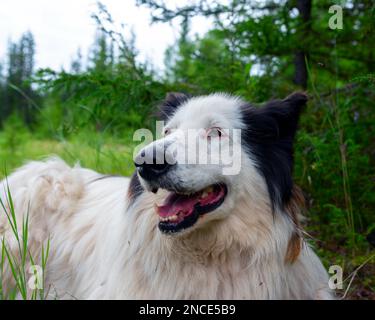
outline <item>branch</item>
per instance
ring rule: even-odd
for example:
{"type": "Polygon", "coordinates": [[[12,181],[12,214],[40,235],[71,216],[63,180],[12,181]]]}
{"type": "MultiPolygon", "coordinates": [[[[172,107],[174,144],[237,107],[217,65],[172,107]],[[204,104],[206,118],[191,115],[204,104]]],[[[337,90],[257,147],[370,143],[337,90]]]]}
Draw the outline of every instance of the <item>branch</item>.
{"type": "Polygon", "coordinates": [[[231,5],[226,5],[220,4],[215,1],[200,0],[197,4],[187,5],[173,9],[168,8],[164,2],[165,1],[151,0],[136,0],[136,4],[139,6],[144,5],[155,11],[160,11],[160,14],[156,15],[152,12],[152,22],[169,22],[178,17],[193,17],[199,15],[207,17],[210,16],[218,16],[222,14],[226,14],[235,12],[238,13],[243,13],[252,10],[273,10],[281,8],[281,4],[272,2],[261,7],[259,6],[250,6],[248,0],[234,0],[231,5]]]}

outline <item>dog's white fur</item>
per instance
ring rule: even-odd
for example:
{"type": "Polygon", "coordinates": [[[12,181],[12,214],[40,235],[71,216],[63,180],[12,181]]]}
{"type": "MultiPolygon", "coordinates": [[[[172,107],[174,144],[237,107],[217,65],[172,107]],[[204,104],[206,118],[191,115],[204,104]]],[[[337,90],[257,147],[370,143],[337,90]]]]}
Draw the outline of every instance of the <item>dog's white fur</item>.
{"type": "MultiPolygon", "coordinates": [[[[42,244],[50,238],[51,250],[47,266],[46,285],[50,297],[90,299],[331,299],[327,274],[319,259],[304,240],[295,260],[286,259],[290,242],[296,229],[295,223],[288,214],[281,212],[272,213],[265,183],[254,167],[249,158],[244,156],[243,169],[238,177],[231,177],[226,180],[230,190],[224,204],[215,212],[207,214],[215,218],[201,219],[191,232],[178,236],[166,236],[158,230],[158,218],[154,211],[154,205],[165,198],[167,191],[160,190],[156,195],[144,191],[134,202],[130,203],[127,194],[129,179],[120,177],[101,178],[100,174],[77,166],[72,168],[57,158],[42,162],[32,162],[19,169],[1,184],[0,196],[6,203],[7,195],[4,188],[7,184],[11,190],[19,222],[27,212],[30,217],[30,251],[39,262],[42,244]]],[[[214,119],[226,128],[241,127],[239,116],[233,111],[237,100],[220,95],[191,101],[168,123],[176,128],[207,127],[206,121],[214,119]],[[198,106],[210,102],[212,107],[203,112],[198,106]]],[[[17,253],[17,247],[4,213],[0,211],[0,237],[4,235],[12,251],[17,253]]],[[[199,178],[202,186],[212,178],[184,172],[180,172],[196,182],[199,178]]],[[[3,281],[9,288],[12,278],[8,267],[3,281]]]]}

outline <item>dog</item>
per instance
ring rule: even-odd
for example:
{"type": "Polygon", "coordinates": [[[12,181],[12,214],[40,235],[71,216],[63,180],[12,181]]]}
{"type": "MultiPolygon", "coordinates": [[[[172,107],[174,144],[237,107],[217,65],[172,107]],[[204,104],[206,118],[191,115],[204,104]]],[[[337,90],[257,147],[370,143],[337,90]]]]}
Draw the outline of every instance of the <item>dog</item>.
{"type": "MultiPolygon", "coordinates": [[[[216,94],[194,97],[179,93],[169,93],[160,108],[160,118],[164,123],[161,137],[141,148],[134,158],[136,169],[131,178],[106,176],[79,166],[71,167],[58,158],[29,163],[13,173],[2,184],[1,198],[9,211],[8,187],[12,195],[15,211],[20,222],[28,213],[29,219],[29,249],[35,260],[40,262],[42,247],[49,238],[50,251],[44,276],[49,298],[75,299],[332,299],[333,295],[328,285],[328,275],[320,260],[307,243],[300,222],[304,207],[303,193],[293,182],[293,144],[301,111],[307,101],[306,94],[297,92],[282,100],[272,100],[257,108],[239,98],[226,94],[216,94]],[[206,153],[212,161],[206,163],[183,161],[192,152],[187,149],[186,135],[191,129],[194,143],[204,142],[206,153]],[[223,144],[236,151],[234,156],[220,156],[223,144]],[[230,165],[228,159],[239,164],[237,170],[224,172],[230,165]],[[185,151],[185,158],[177,156],[185,151]]],[[[0,212],[0,235],[5,238],[9,250],[16,253],[18,248],[5,214],[0,212]]],[[[12,276],[9,269],[5,268],[4,291],[12,287],[12,276]]]]}

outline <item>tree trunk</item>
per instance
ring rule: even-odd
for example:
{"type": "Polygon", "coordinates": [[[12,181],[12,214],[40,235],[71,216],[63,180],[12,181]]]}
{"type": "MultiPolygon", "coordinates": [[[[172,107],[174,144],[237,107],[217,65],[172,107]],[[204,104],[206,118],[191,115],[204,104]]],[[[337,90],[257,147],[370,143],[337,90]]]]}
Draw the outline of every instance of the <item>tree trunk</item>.
{"type": "Polygon", "coordinates": [[[296,5],[300,15],[302,22],[300,26],[298,40],[299,38],[299,44],[296,45],[297,49],[294,56],[294,62],[295,70],[294,79],[294,83],[300,86],[305,89],[307,88],[308,74],[307,69],[306,62],[308,58],[308,51],[305,44],[303,45],[309,35],[311,27],[311,14],[312,0],[298,0],[296,5]]]}

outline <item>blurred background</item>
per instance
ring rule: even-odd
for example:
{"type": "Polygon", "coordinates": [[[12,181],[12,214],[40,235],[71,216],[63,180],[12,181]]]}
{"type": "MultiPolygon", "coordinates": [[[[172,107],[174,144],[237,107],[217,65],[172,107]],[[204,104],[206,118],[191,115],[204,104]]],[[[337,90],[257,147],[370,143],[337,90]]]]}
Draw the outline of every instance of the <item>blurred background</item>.
{"type": "Polygon", "coordinates": [[[133,131],[140,128],[154,128],[154,109],[169,91],[181,91],[195,95],[221,91],[238,95],[256,104],[274,98],[282,98],[296,90],[306,90],[311,98],[302,118],[296,144],[295,182],[302,187],[308,200],[306,220],[309,241],[322,258],[325,266],[341,265],[344,272],[344,288],[338,291],[339,296],[348,299],[375,299],[375,131],[375,5],[373,1],[283,0],[279,1],[221,0],[168,1],[158,0],[105,0],[98,2],[87,0],[32,0],[0,0],[0,179],[27,160],[42,159],[55,153],[71,164],[78,162],[101,172],[128,175],[132,173],[133,131]]]}

